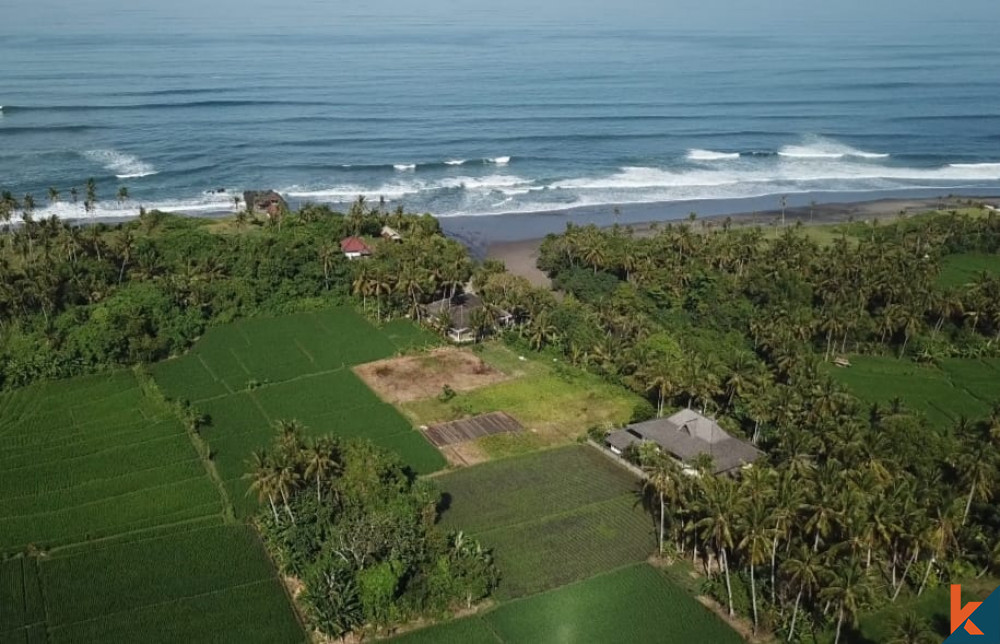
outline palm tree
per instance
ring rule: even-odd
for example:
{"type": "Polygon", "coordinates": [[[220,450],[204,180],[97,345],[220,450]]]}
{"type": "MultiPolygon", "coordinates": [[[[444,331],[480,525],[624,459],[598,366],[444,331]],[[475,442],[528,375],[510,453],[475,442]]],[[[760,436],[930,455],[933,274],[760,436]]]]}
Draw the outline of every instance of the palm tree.
{"type": "Polygon", "coordinates": [[[758,610],[755,571],[757,566],[765,561],[772,541],[770,524],[771,520],[768,504],[764,498],[759,498],[751,501],[745,511],[740,517],[739,528],[743,535],[738,545],[750,569],[754,629],[755,634],[758,627],[758,610]]]}
{"type": "Polygon", "coordinates": [[[727,477],[702,476],[703,511],[704,515],[695,525],[706,544],[710,544],[719,556],[720,563],[725,576],[728,600],[728,613],[730,617],[734,616],[731,585],[728,560],[728,553],[733,545],[733,534],[734,520],[738,515],[739,506],[735,481],[727,477]]]}
{"type": "Polygon", "coordinates": [[[782,575],[786,578],[788,583],[796,591],[796,599],[794,605],[792,619],[786,641],[793,641],[798,613],[803,595],[807,594],[811,595],[819,589],[824,569],[818,555],[810,548],[803,544],[799,544],[795,555],[784,560],[780,567],[782,575]]]}
{"type": "Polygon", "coordinates": [[[76,204],[78,200],[78,190],[76,187],[72,187],[70,190],[71,199],[74,204],[76,204]]]}
{"type": "Polygon", "coordinates": [[[26,194],[22,200],[22,210],[26,216],[30,217],[35,209],[36,206],[35,201],[33,196],[29,193],[30,194],[26,194]]]}
{"type": "Polygon", "coordinates": [[[48,188],[48,197],[50,204],[54,204],[58,202],[60,197],[59,190],[54,186],[48,188]]]}
{"type": "Polygon", "coordinates": [[[338,251],[332,244],[327,242],[321,245],[318,252],[320,261],[323,269],[324,275],[325,288],[328,292],[330,289],[330,269],[338,251]]]}
{"type": "Polygon", "coordinates": [[[251,481],[247,494],[256,491],[258,501],[262,503],[264,499],[268,499],[276,523],[281,523],[275,503],[276,485],[276,472],[272,462],[268,455],[262,451],[253,451],[250,463],[251,471],[243,476],[251,481]]]}
{"type": "Polygon", "coordinates": [[[839,644],[843,624],[845,620],[856,627],[858,615],[868,605],[872,592],[871,582],[857,561],[852,559],[845,562],[838,562],[833,569],[827,569],[824,578],[824,588],[820,590],[819,597],[837,606],[837,626],[834,644],[839,644]]]}
{"type": "Polygon", "coordinates": [[[93,178],[89,178],[86,183],[85,189],[86,195],[85,199],[92,204],[96,204],[97,200],[97,196],[96,183],[93,178]]]}
{"type": "Polygon", "coordinates": [[[120,186],[117,192],[117,200],[120,205],[129,199],[129,192],[126,186],[120,186]]]}
{"type": "Polygon", "coordinates": [[[913,612],[906,612],[896,617],[893,621],[893,632],[888,644],[933,644],[937,640],[927,620],[913,612]]]}
{"type": "Polygon", "coordinates": [[[333,456],[335,445],[330,439],[324,438],[314,442],[304,453],[305,473],[306,478],[315,478],[316,483],[317,501],[322,503],[321,486],[322,480],[330,474],[339,471],[339,464],[333,456]]]}

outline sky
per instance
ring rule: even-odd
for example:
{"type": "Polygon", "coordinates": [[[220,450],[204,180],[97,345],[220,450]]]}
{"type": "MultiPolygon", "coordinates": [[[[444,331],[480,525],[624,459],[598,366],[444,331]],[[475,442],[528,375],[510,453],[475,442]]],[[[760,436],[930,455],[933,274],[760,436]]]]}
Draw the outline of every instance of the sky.
{"type": "Polygon", "coordinates": [[[896,29],[905,24],[995,21],[1000,32],[1000,0],[747,0],[0,0],[0,33],[27,35],[36,32],[75,34],[112,31],[181,33],[228,29],[247,33],[337,31],[398,25],[467,28],[533,24],[622,28],[768,29],[796,23],[847,23],[863,28],[896,29]]]}

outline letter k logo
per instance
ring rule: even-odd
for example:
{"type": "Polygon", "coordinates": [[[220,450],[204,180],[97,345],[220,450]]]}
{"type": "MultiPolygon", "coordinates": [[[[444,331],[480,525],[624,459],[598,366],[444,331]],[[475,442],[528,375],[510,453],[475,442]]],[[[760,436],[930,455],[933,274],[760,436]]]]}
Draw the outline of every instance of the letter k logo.
{"type": "Polygon", "coordinates": [[[970,602],[963,607],[961,601],[961,585],[956,584],[952,584],[950,588],[950,600],[951,632],[954,633],[964,623],[964,628],[970,635],[981,635],[985,634],[968,618],[981,606],[982,602],[970,602]]]}

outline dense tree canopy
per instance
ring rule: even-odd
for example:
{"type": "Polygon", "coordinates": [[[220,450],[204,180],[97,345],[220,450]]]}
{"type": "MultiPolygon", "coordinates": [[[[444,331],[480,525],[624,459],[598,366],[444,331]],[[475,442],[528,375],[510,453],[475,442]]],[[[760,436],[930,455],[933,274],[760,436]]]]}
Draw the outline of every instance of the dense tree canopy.
{"type": "Polygon", "coordinates": [[[462,533],[446,533],[435,526],[441,496],[429,479],[414,479],[394,456],[366,441],[341,441],[331,438],[305,441],[296,422],[278,422],[279,432],[271,451],[255,455],[250,481],[263,506],[257,521],[264,539],[285,574],[294,575],[306,585],[301,597],[312,625],[328,635],[340,636],[348,632],[389,626],[423,615],[439,616],[454,608],[467,608],[493,591],[499,578],[490,553],[462,533]]]}

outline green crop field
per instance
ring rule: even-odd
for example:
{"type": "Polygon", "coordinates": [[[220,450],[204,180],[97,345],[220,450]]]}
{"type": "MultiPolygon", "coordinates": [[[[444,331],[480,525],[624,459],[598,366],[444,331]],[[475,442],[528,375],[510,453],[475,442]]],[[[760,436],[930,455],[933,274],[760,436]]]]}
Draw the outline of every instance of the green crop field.
{"type": "Polygon", "coordinates": [[[0,553],[0,597],[0,642],[93,642],[116,641],[170,642],[302,642],[305,638],[285,593],[253,531],[244,526],[224,525],[224,501],[187,431],[173,411],[128,371],[42,384],[0,395],[0,553]]]}
{"type": "Polygon", "coordinates": [[[635,477],[590,447],[574,445],[492,462],[446,474],[437,479],[445,495],[442,521],[446,528],[466,530],[493,550],[503,575],[498,595],[503,598],[523,596],[588,577],[596,573],[646,559],[656,548],[652,521],[638,502],[639,483],[635,477]]]}
{"type": "Polygon", "coordinates": [[[659,571],[646,564],[638,564],[613,571],[555,590],[503,604],[490,612],[404,635],[392,641],[401,644],[437,643],[442,644],[473,644],[531,642],[711,642],[721,644],[743,642],[739,635],[684,591],[672,583],[659,571]]]}
{"type": "Polygon", "coordinates": [[[984,272],[996,275],[1000,273],[1000,255],[994,255],[983,253],[963,253],[945,256],[942,261],[941,271],[938,277],[939,285],[947,287],[958,287],[973,282],[979,274],[984,272]]]}
{"type": "Polygon", "coordinates": [[[25,625],[44,624],[50,642],[142,641],[147,642],[302,642],[305,638],[263,548],[250,528],[243,526],[208,525],[181,531],[163,532],[143,538],[120,539],[69,548],[42,559],[17,559],[4,563],[5,568],[24,565],[23,584],[33,577],[35,586],[44,588],[44,597],[28,594],[25,625]]]}
{"type": "Polygon", "coordinates": [[[924,413],[931,422],[944,428],[950,428],[962,415],[973,420],[988,415],[991,403],[1000,400],[1000,371],[986,362],[972,359],[951,359],[942,361],[940,367],[919,365],[909,361],[885,357],[851,356],[852,366],[846,369],[829,367],[829,372],[865,402],[884,404],[898,397],[907,408],[924,413]]]}
{"type": "Polygon", "coordinates": [[[255,318],[211,329],[186,356],[154,365],[152,370],[155,380],[168,397],[189,401],[211,421],[202,431],[238,515],[246,516],[256,508],[256,501],[246,495],[248,484],[242,477],[254,450],[266,448],[274,438],[274,421],[295,419],[303,424],[309,436],[332,434],[345,437],[364,437],[399,454],[417,473],[433,472],[445,466],[445,459],[392,406],[382,402],[349,368],[357,364],[388,357],[401,350],[433,344],[436,338],[406,320],[396,321],[379,330],[351,310],[342,308],[270,318],[255,318]]]}
{"type": "Polygon", "coordinates": [[[0,552],[22,551],[28,544],[49,548],[221,513],[223,504],[182,424],[170,415],[170,409],[144,395],[135,377],[127,371],[106,375],[36,385],[0,396],[0,536],[0,552]]]}

